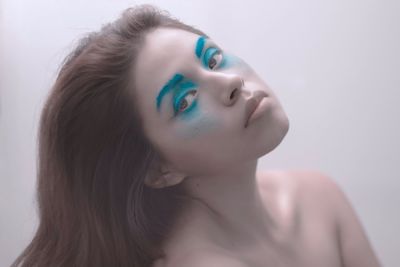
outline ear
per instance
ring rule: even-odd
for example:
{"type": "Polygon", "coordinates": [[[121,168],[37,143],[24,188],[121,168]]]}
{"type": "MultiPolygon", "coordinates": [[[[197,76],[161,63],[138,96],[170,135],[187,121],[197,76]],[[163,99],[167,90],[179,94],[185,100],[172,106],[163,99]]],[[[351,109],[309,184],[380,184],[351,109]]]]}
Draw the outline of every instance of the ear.
{"type": "Polygon", "coordinates": [[[144,181],[145,184],[150,187],[155,188],[162,188],[175,185],[180,183],[188,176],[184,174],[184,173],[176,171],[172,168],[170,166],[162,165],[160,171],[150,170],[144,181]]]}

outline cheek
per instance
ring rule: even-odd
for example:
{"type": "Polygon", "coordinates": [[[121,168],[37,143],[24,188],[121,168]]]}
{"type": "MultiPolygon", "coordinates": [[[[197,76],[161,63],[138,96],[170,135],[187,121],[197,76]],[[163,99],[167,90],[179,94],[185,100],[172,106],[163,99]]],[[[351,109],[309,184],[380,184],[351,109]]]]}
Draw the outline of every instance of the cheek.
{"type": "Polygon", "coordinates": [[[221,125],[217,119],[210,114],[203,111],[199,105],[195,105],[197,106],[192,110],[190,116],[189,114],[183,117],[182,118],[182,123],[180,127],[176,131],[176,137],[187,140],[203,136],[214,131],[218,129],[218,125],[221,125]]]}
{"type": "Polygon", "coordinates": [[[244,73],[251,72],[251,68],[250,67],[245,61],[238,57],[232,54],[228,53],[226,53],[225,55],[224,53],[224,58],[220,66],[221,69],[238,69],[244,73]]]}

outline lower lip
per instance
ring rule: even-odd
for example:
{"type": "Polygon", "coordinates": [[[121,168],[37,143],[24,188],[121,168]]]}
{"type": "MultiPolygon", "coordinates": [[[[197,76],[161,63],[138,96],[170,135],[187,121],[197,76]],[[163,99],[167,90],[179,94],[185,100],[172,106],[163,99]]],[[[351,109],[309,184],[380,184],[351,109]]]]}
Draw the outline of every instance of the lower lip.
{"type": "Polygon", "coordinates": [[[250,123],[258,118],[263,115],[263,114],[267,109],[269,105],[269,102],[267,97],[264,97],[258,105],[254,111],[251,115],[247,123],[248,126],[250,123]]]}

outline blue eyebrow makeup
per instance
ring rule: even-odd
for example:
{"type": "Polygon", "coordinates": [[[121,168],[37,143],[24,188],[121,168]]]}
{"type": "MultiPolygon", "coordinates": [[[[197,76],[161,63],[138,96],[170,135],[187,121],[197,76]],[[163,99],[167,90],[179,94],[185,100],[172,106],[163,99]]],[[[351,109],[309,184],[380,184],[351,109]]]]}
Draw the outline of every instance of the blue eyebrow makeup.
{"type": "MultiPolygon", "coordinates": [[[[195,83],[189,80],[179,73],[176,73],[161,89],[156,99],[156,103],[157,111],[159,112],[161,108],[162,101],[167,94],[173,92],[172,105],[173,103],[174,116],[178,113],[179,109],[179,105],[181,100],[191,94],[189,91],[193,88],[198,87],[195,83]]],[[[215,68],[228,68],[239,63],[235,57],[228,54],[224,54],[219,48],[212,46],[208,47],[204,53],[204,55],[202,58],[203,50],[208,38],[205,36],[200,36],[197,40],[194,51],[195,56],[200,59],[201,64],[205,67],[209,69],[209,65],[210,61],[217,53],[221,53],[220,64],[215,68]]],[[[187,118],[189,117],[190,111],[197,109],[197,100],[196,98],[190,106],[180,114],[187,118]]]]}
{"type": "Polygon", "coordinates": [[[160,110],[161,103],[165,95],[166,95],[172,91],[176,86],[178,84],[181,82],[184,76],[181,74],[175,74],[162,88],[159,93],[156,99],[157,112],[158,111],[160,110]]]}
{"type": "MultiPolygon", "coordinates": [[[[178,137],[185,139],[190,139],[210,131],[217,128],[221,124],[214,118],[207,115],[204,111],[199,109],[197,98],[189,105],[189,107],[179,114],[181,119],[185,120],[188,124],[186,126],[179,129],[176,133],[178,137]]],[[[178,107],[180,101],[182,97],[186,97],[189,91],[198,86],[195,83],[185,77],[181,74],[177,73],[173,77],[162,89],[157,99],[157,105],[159,109],[162,97],[169,93],[173,92],[173,96],[172,100],[175,112],[178,107]]]]}
{"type": "MultiPolygon", "coordinates": [[[[170,93],[173,93],[172,100],[173,107],[174,113],[174,117],[178,113],[180,101],[188,95],[190,91],[199,86],[181,74],[177,73],[164,85],[156,99],[157,110],[160,111],[161,102],[164,96],[170,93]]],[[[197,99],[185,110],[180,114],[186,118],[188,118],[189,113],[196,108],[197,99]]]]}
{"type": "Polygon", "coordinates": [[[200,37],[199,37],[196,44],[195,53],[198,59],[199,58],[200,58],[205,42],[207,38],[208,37],[202,36],[200,37]]]}
{"type": "MultiPolygon", "coordinates": [[[[200,108],[196,94],[192,94],[192,90],[198,90],[198,85],[180,73],[176,73],[161,89],[156,99],[156,103],[157,111],[160,112],[162,101],[166,95],[172,93],[171,101],[174,113],[174,117],[176,116],[181,120],[185,120],[185,127],[179,127],[179,130],[175,133],[182,138],[193,138],[200,135],[218,128],[220,123],[210,112],[206,112],[200,108]],[[189,100],[190,93],[192,98],[185,110],[178,112],[183,99],[189,100]]],[[[208,38],[204,36],[200,36],[197,40],[194,51],[195,56],[200,60],[201,65],[209,69],[208,66],[211,60],[217,52],[223,52],[220,49],[213,46],[207,48],[203,56],[203,52],[208,38]]],[[[221,62],[217,68],[228,67],[236,62],[235,61],[234,57],[222,54],[221,62]]]]}
{"type": "MultiPolygon", "coordinates": [[[[181,74],[177,73],[164,85],[157,97],[156,100],[157,111],[161,110],[160,109],[161,103],[165,95],[166,95],[172,91],[184,78],[185,77],[181,74]]],[[[202,36],[200,36],[197,41],[196,44],[194,53],[199,59],[201,55],[207,38],[208,37],[202,36]]]]}

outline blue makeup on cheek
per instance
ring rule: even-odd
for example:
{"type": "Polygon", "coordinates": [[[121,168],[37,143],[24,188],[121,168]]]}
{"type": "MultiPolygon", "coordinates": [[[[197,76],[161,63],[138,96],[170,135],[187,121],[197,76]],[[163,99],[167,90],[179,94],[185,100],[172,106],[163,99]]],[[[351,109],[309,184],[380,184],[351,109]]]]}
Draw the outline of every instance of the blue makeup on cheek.
{"type": "MultiPolygon", "coordinates": [[[[189,106],[183,111],[179,114],[176,115],[178,120],[182,120],[186,123],[181,126],[176,130],[176,134],[179,138],[186,139],[191,139],[211,132],[219,128],[221,124],[217,119],[213,117],[208,113],[204,112],[199,105],[197,96],[195,96],[194,99],[189,106]]],[[[227,53],[223,53],[221,62],[217,69],[227,69],[233,67],[243,67],[247,65],[239,58],[231,54],[227,53]]],[[[193,87],[191,85],[198,86],[189,80],[185,82],[181,83],[180,88],[183,92],[175,95],[178,97],[174,100],[174,103],[179,103],[181,95],[186,96],[187,92],[184,89],[193,87]]],[[[204,54],[201,61],[203,66],[207,68],[208,62],[215,52],[220,50],[211,46],[204,54]]]]}
{"type": "Polygon", "coordinates": [[[186,140],[195,138],[197,137],[213,131],[218,128],[220,124],[217,119],[211,117],[207,114],[201,110],[197,103],[196,104],[192,103],[197,106],[195,107],[195,111],[183,116],[185,120],[185,124],[181,126],[176,130],[176,134],[178,137],[186,140]]]}
{"type": "Polygon", "coordinates": [[[199,101],[195,100],[189,105],[191,106],[188,107],[183,111],[179,114],[176,116],[180,117],[178,118],[186,121],[189,121],[195,119],[199,114],[198,102],[199,101]]]}
{"type": "Polygon", "coordinates": [[[229,68],[236,66],[242,66],[247,65],[241,59],[233,55],[228,53],[224,53],[223,55],[223,59],[219,67],[220,68],[224,69],[229,68]]]}
{"type": "MultiPolygon", "coordinates": [[[[178,72],[161,90],[157,99],[157,109],[159,110],[162,97],[170,91],[173,91],[172,101],[173,111],[173,119],[178,122],[177,127],[179,129],[176,134],[183,138],[192,138],[204,133],[212,131],[221,125],[219,121],[214,117],[200,108],[198,92],[196,92],[199,86],[179,73],[178,72]],[[184,99],[189,102],[186,107],[182,106],[184,99]],[[180,111],[181,106],[184,110],[180,111]]],[[[215,60],[217,60],[219,65],[215,65],[215,70],[222,69],[227,69],[238,66],[238,67],[246,65],[241,59],[212,46],[207,48],[203,55],[202,51],[207,41],[205,36],[201,36],[198,40],[194,52],[195,56],[199,59],[202,65],[207,69],[212,70],[209,66],[211,58],[215,56],[215,60]]]]}
{"type": "MultiPolygon", "coordinates": [[[[198,94],[200,92],[196,92],[196,95],[193,95],[192,101],[190,101],[183,111],[181,111],[177,114],[174,115],[175,119],[180,122],[177,127],[176,134],[179,138],[186,139],[191,139],[211,131],[214,129],[218,128],[219,122],[214,118],[209,116],[209,113],[205,113],[199,103],[198,94]]],[[[192,93],[190,91],[194,90],[199,91],[198,85],[191,80],[184,77],[183,78],[174,90],[173,98],[173,102],[174,112],[176,113],[179,108],[179,105],[183,98],[187,98],[188,101],[187,95],[192,93]]]]}
{"type": "Polygon", "coordinates": [[[252,75],[253,71],[251,67],[243,60],[239,57],[236,56],[232,54],[226,53],[221,63],[218,68],[218,69],[225,70],[237,73],[239,73],[244,76],[248,75],[252,75]]]}

